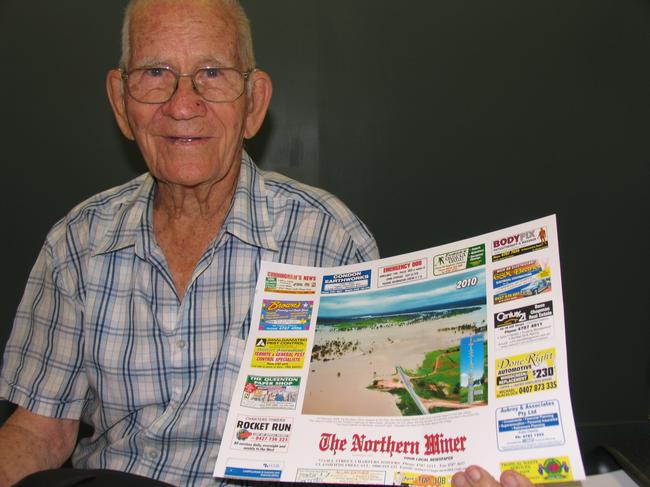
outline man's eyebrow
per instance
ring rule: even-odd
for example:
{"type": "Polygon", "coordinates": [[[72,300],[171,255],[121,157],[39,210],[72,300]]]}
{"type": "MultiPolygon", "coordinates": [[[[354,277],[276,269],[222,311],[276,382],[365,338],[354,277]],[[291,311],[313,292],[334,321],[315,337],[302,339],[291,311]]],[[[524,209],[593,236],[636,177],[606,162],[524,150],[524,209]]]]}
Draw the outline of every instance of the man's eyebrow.
{"type": "Polygon", "coordinates": [[[206,57],[196,63],[196,67],[206,66],[217,67],[229,67],[231,63],[224,63],[223,61],[216,57],[206,57]]]}
{"type": "MultiPolygon", "coordinates": [[[[194,64],[194,69],[205,67],[217,67],[219,68],[232,67],[232,63],[225,63],[220,59],[216,57],[205,57],[194,64]]],[[[131,67],[131,68],[154,67],[167,67],[175,69],[174,65],[171,63],[163,61],[159,58],[150,57],[152,58],[143,58],[138,64],[131,67]]]]}
{"type": "Polygon", "coordinates": [[[157,58],[146,58],[142,60],[134,67],[168,67],[171,65],[168,63],[166,63],[157,58]]]}

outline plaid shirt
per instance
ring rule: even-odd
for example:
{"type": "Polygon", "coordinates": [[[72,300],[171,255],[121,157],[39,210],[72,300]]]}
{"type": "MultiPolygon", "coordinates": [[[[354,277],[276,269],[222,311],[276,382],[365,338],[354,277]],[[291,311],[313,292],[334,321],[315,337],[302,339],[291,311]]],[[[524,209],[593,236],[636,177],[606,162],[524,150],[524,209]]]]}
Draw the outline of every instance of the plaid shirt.
{"type": "Polygon", "coordinates": [[[233,204],[221,230],[198,262],[184,298],[180,303],[163,255],[153,238],[152,211],[155,182],[148,174],[91,198],[74,209],[51,229],[31,274],[5,352],[0,387],[0,396],[44,416],[79,419],[95,427],[92,437],[81,440],[74,453],[73,464],[80,468],[107,468],[135,473],[179,485],[214,485],[213,470],[250,323],[250,309],[261,259],[313,266],[333,266],[379,258],[376,244],[366,227],[339,200],[329,194],[274,173],[261,172],[245,153],[233,204]]]}

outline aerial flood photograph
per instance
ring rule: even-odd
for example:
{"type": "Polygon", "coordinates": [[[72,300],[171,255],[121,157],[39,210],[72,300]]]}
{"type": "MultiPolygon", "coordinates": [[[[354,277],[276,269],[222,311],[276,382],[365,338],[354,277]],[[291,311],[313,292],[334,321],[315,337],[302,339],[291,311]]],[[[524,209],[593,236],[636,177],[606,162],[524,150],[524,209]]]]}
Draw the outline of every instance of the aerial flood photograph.
{"type": "Polygon", "coordinates": [[[387,289],[321,296],[303,409],[303,414],[347,416],[405,416],[429,414],[485,405],[487,400],[486,289],[483,268],[463,273],[387,289]]]}

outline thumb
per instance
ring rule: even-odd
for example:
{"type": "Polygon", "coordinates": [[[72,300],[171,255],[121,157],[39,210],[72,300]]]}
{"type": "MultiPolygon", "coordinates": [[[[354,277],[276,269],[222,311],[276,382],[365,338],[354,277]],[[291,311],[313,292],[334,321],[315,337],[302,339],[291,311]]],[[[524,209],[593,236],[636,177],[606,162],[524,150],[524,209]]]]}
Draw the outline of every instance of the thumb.
{"type": "Polygon", "coordinates": [[[501,484],[505,487],[533,487],[532,482],[524,476],[512,470],[507,470],[502,473],[500,479],[501,484]]]}

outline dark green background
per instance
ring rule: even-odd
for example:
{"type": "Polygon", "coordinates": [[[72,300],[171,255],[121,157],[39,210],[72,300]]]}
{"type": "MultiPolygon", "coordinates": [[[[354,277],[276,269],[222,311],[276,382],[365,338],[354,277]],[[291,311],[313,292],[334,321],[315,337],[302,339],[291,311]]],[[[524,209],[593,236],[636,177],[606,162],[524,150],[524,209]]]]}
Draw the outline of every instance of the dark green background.
{"type": "MultiPolygon", "coordinates": [[[[643,0],[525,1],[245,0],[253,25],[258,63],[274,77],[275,93],[269,117],[259,137],[248,146],[260,165],[328,189],[346,201],[373,230],[384,257],[445,243],[553,213],[558,214],[573,405],[578,426],[637,423],[648,419],[649,361],[648,178],[650,174],[650,4],[643,0]]],[[[81,199],[127,180],[144,170],[135,148],[120,137],[105,97],[104,76],[119,58],[119,28],[124,1],[40,1],[0,0],[0,91],[2,166],[2,282],[0,344],[5,341],[29,271],[49,227],[81,199]]]]}

